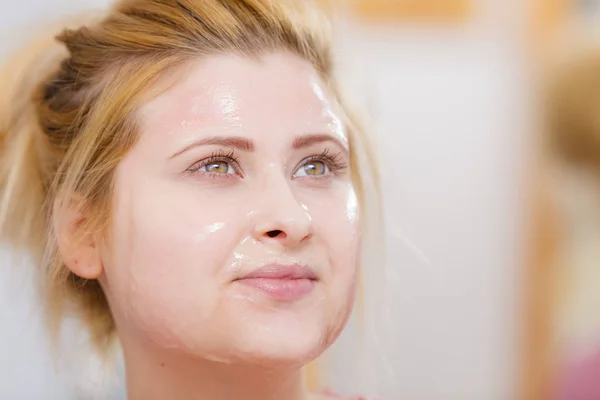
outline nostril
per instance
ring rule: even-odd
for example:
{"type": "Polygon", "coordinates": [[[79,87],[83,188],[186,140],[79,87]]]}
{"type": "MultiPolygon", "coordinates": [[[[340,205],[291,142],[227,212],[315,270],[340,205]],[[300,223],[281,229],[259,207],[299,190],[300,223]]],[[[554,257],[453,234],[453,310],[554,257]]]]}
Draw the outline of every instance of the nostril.
{"type": "Polygon", "coordinates": [[[271,238],[275,238],[283,234],[283,231],[279,230],[274,230],[267,232],[267,235],[271,238]]]}

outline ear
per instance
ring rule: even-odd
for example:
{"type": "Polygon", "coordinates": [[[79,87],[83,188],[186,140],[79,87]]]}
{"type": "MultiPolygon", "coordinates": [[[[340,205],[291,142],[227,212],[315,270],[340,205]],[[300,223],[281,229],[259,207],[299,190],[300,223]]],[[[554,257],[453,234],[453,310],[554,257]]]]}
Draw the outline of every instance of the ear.
{"type": "Polygon", "coordinates": [[[66,197],[58,196],[54,204],[53,222],[53,226],[56,236],[60,255],[67,268],[76,275],[85,279],[97,279],[103,274],[103,266],[100,254],[100,247],[96,235],[92,232],[85,232],[86,223],[89,219],[89,211],[82,200],[75,195],[66,197]]]}

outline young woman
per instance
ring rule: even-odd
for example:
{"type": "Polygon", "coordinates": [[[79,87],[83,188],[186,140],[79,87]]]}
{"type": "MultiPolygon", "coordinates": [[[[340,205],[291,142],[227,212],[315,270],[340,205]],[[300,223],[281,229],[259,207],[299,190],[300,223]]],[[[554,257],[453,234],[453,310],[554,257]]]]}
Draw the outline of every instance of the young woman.
{"type": "Polygon", "coordinates": [[[365,134],[341,98],[333,73],[331,48],[326,19],[315,5],[306,0],[122,0],[100,21],[60,34],[56,45],[44,47],[26,66],[15,64],[1,75],[0,131],[2,143],[0,225],[4,239],[34,255],[42,270],[50,330],[56,336],[66,307],[75,307],[84,320],[99,351],[106,352],[115,335],[125,356],[128,399],[277,400],[329,399],[333,395],[307,393],[302,377],[303,366],[319,357],[338,337],[351,312],[357,286],[362,227],[365,180],[373,181],[370,156],[359,161],[359,151],[366,149],[365,134]]]}

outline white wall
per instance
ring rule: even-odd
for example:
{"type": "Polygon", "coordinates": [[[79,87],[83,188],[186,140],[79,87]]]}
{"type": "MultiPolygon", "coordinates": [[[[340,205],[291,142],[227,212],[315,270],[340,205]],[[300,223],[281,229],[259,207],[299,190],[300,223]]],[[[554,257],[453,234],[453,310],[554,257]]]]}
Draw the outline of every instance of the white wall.
{"type": "Polygon", "coordinates": [[[384,162],[384,183],[388,222],[388,268],[394,270],[393,310],[396,320],[396,341],[389,354],[396,369],[395,389],[409,398],[464,399],[510,399],[510,374],[513,369],[515,277],[521,260],[517,240],[519,236],[518,177],[520,173],[522,149],[519,136],[525,134],[514,119],[515,91],[515,67],[505,49],[493,48],[484,41],[459,38],[397,39],[391,44],[370,42],[360,49],[368,56],[382,61],[371,65],[375,97],[378,105],[375,110],[382,134],[380,151],[384,162]]]}
{"type": "MultiPolygon", "coordinates": [[[[389,366],[375,374],[381,381],[380,394],[389,399],[491,400],[513,398],[518,277],[520,262],[520,193],[526,132],[522,109],[524,84],[520,72],[522,65],[513,28],[510,35],[497,35],[502,31],[485,24],[465,31],[369,29],[347,26],[343,33],[341,58],[355,85],[364,92],[380,131],[380,153],[383,165],[388,238],[387,291],[390,297],[391,330],[382,342],[389,366]]],[[[0,269],[0,398],[53,398],[65,398],[63,382],[54,380],[45,360],[39,358],[41,332],[29,323],[31,291],[19,292],[8,278],[8,265],[0,269]]],[[[4,33],[30,19],[50,16],[77,4],[66,0],[31,0],[26,3],[14,3],[0,16],[4,33]]],[[[359,387],[349,367],[338,363],[334,377],[337,388],[350,392],[359,387]]],[[[0,50],[12,44],[3,38],[0,50]]],[[[508,7],[503,15],[515,10],[508,7]]]]}

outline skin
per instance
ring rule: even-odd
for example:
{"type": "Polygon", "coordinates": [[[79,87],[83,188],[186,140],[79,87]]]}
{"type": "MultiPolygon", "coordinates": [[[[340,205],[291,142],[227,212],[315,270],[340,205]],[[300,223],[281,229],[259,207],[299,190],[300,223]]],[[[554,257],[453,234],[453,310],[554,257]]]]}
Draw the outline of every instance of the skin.
{"type": "Polygon", "coordinates": [[[234,55],[213,56],[190,64],[178,83],[142,107],[139,117],[142,137],[116,170],[111,243],[105,244],[98,239],[76,251],[67,264],[76,274],[99,277],[108,298],[125,352],[129,399],[231,399],[292,400],[329,398],[304,393],[301,367],[319,356],[338,336],[351,313],[357,282],[357,258],[360,235],[355,194],[350,178],[347,137],[338,110],[312,65],[293,55],[283,52],[263,55],[259,62],[234,55]],[[240,284],[235,280],[267,264],[298,265],[311,269],[317,277],[311,293],[292,301],[280,301],[255,288],[240,284]]]}

